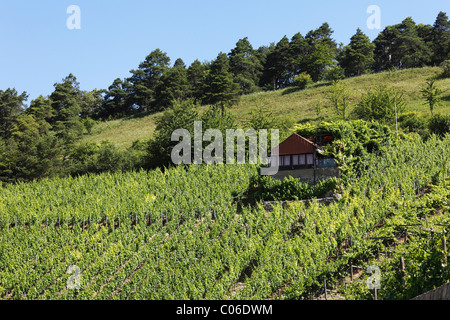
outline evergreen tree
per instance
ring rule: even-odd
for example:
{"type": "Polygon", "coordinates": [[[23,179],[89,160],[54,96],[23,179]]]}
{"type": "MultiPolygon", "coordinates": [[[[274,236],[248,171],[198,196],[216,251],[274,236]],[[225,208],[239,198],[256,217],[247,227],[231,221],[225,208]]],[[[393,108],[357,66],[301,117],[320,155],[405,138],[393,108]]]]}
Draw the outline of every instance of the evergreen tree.
{"type": "Polygon", "coordinates": [[[0,90],[0,137],[5,138],[9,136],[10,130],[14,122],[15,118],[19,115],[24,111],[25,103],[28,97],[26,91],[19,95],[16,89],[12,89],[8,88],[8,89],[4,91],[0,90]]]}
{"type": "Polygon", "coordinates": [[[82,133],[83,131],[83,126],[80,120],[82,109],[79,103],[82,94],[75,76],[70,74],[65,78],[64,78],[62,83],[57,83],[54,85],[55,89],[50,97],[52,107],[54,111],[54,115],[50,122],[56,132],[58,137],[62,139],[64,142],[69,144],[75,142],[82,133]]]}
{"type": "Polygon", "coordinates": [[[341,67],[343,67],[345,71],[346,76],[358,76],[365,73],[371,66],[374,62],[374,52],[375,46],[365,34],[358,28],[356,33],[351,39],[349,45],[344,48],[342,55],[339,60],[341,67]]]}
{"type": "Polygon", "coordinates": [[[210,70],[206,78],[205,84],[206,84],[203,102],[210,104],[215,104],[220,103],[223,109],[227,106],[229,106],[237,102],[239,98],[239,85],[235,81],[234,77],[230,70],[229,60],[226,54],[221,52],[216,59],[216,60],[212,62],[210,70]]]}
{"type": "Polygon", "coordinates": [[[50,98],[46,98],[42,96],[42,95],[32,101],[30,105],[25,111],[25,113],[33,116],[34,118],[40,125],[41,130],[45,131],[41,133],[48,132],[52,128],[49,122],[53,118],[54,114],[54,110],[52,107],[50,98]]]}
{"type": "Polygon", "coordinates": [[[15,119],[14,124],[11,128],[11,137],[3,143],[4,150],[0,154],[0,179],[6,182],[29,181],[35,179],[40,179],[46,177],[53,177],[58,175],[63,171],[62,160],[62,148],[56,136],[49,130],[49,126],[45,121],[36,119],[32,114],[25,113],[20,115],[15,119]]]}
{"type": "Polygon", "coordinates": [[[180,59],[178,59],[173,67],[170,69],[163,75],[159,84],[155,90],[154,110],[161,110],[166,108],[170,106],[174,101],[178,100],[182,100],[186,99],[189,93],[189,85],[187,77],[187,71],[184,62],[180,59]]]}
{"type": "Polygon", "coordinates": [[[302,64],[302,70],[310,75],[315,82],[323,79],[328,68],[336,65],[336,58],[338,53],[337,44],[332,38],[333,31],[327,23],[323,23],[318,29],[310,31],[305,38],[308,43],[307,55],[302,64]]]}
{"type": "Polygon", "coordinates": [[[242,95],[254,92],[258,90],[258,85],[262,70],[262,66],[259,59],[254,50],[247,37],[241,39],[236,43],[236,47],[228,54],[230,61],[230,69],[233,73],[240,87],[242,95]]]}
{"type": "Polygon", "coordinates": [[[264,67],[263,82],[264,86],[269,85],[269,83],[274,90],[283,88],[289,85],[289,40],[285,35],[268,53],[264,67]]]}
{"type": "Polygon", "coordinates": [[[104,100],[103,94],[107,92],[106,90],[95,89],[91,91],[82,91],[79,103],[81,108],[81,118],[85,119],[90,117],[94,117],[101,110],[104,100]]]}
{"type": "Polygon", "coordinates": [[[160,49],[156,49],[148,55],[145,59],[139,66],[138,70],[131,70],[132,75],[128,80],[131,85],[130,91],[131,103],[139,110],[148,111],[154,99],[155,91],[156,88],[159,84],[164,74],[169,68],[170,59],[164,51],[163,53],[160,49]]]}
{"type": "Polygon", "coordinates": [[[293,78],[303,72],[302,68],[304,64],[305,59],[308,53],[308,43],[307,41],[300,32],[293,36],[290,42],[289,47],[289,67],[290,73],[293,78]]]}
{"type": "Polygon", "coordinates": [[[205,74],[207,67],[198,60],[195,60],[189,67],[187,71],[187,77],[190,89],[189,95],[197,100],[201,99],[204,93],[205,78],[205,74]]]}
{"type": "Polygon", "coordinates": [[[375,47],[375,69],[378,71],[386,70],[393,67],[401,69],[402,68],[409,68],[422,67],[430,62],[432,53],[430,49],[419,35],[419,29],[413,20],[410,17],[405,19],[402,23],[394,26],[389,26],[384,29],[374,41],[375,47]]]}
{"type": "Polygon", "coordinates": [[[101,118],[106,119],[110,117],[120,117],[132,113],[133,110],[131,106],[130,89],[130,83],[126,79],[122,81],[120,78],[116,78],[113,83],[108,89],[104,98],[104,102],[100,109],[96,114],[95,118],[101,118]]]}
{"type": "Polygon", "coordinates": [[[449,59],[450,49],[450,21],[445,12],[440,12],[438,15],[432,30],[432,38],[433,58],[433,62],[436,66],[440,64],[447,59],[449,59]]]}

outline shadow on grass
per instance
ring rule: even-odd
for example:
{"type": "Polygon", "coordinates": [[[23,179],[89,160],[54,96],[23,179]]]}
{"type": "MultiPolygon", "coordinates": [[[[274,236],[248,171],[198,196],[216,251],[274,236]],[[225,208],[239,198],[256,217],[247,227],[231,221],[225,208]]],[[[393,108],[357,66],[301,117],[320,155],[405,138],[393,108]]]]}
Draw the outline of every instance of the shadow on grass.
{"type": "Polygon", "coordinates": [[[450,102],[450,94],[441,98],[442,101],[450,102]]]}
{"type": "Polygon", "coordinates": [[[156,114],[162,112],[160,111],[144,111],[142,112],[136,113],[123,118],[121,119],[125,120],[140,119],[156,114]]]}
{"type": "Polygon", "coordinates": [[[304,124],[310,122],[316,121],[319,119],[315,118],[306,118],[302,119],[298,121],[297,120],[297,124],[304,124]]]}

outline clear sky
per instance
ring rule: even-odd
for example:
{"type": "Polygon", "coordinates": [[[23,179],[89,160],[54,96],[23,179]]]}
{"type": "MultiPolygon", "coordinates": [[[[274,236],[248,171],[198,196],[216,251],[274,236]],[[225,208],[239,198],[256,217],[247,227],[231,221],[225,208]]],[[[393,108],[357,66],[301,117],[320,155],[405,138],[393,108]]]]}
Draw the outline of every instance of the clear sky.
{"type": "Polygon", "coordinates": [[[28,103],[37,96],[52,94],[54,83],[59,82],[71,72],[76,76],[83,90],[108,88],[115,78],[128,78],[130,69],[136,69],[145,56],[158,47],[168,54],[172,62],[181,57],[188,66],[196,59],[202,61],[215,59],[219,52],[229,53],[240,38],[248,37],[254,48],[279,41],[285,34],[290,38],[299,31],[304,35],[310,30],[315,29],[327,21],[333,30],[336,41],[346,44],[359,27],[373,40],[381,30],[370,30],[367,26],[368,15],[367,8],[371,5],[377,5],[381,10],[381,27],[399,23],[409,15],[418,23],[433,24],[440,10],[450,15],[450,0],[419,1],[415,0],[321,0],[271,0],[166,0],[162,1],[146,0],[119,1],[115,0],[0,0],[0,90],[15,88],[20,92],[26,91],[30,96],[28,103]],[[71,4],[80,7],[80,29],[69,30],[66,23],[71,14],[66,11],[71,4]]]}

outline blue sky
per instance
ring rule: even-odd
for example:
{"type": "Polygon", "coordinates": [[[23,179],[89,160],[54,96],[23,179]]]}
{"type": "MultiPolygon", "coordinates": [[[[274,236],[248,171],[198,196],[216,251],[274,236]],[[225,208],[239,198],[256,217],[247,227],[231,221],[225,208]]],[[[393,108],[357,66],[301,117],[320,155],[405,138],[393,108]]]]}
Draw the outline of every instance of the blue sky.
{"type": "Polygon", "coordinates": [[[135,69],[152,50],[159,48],[168,54],[172,63],[179,57],[188,65],[196,59],[202,61],[215,59],[219,52],[229,52],[240,38],[248,37],[254,48],[276,42],[286,35],[290,38],[299,31],[304,35],[310,30],[318,27],[324,22],[328,22],[334,31],[336,41],[346,44],[359,26],[373,40],[381,30],[368,30],[367,21],[370,15],[366,11],[371,4],[381,8],[381,28],[398,23],[410,15],[417,23],[433,24],[440,10],[450,15],[450,4],[448,0],[409,1],[403,0],[341,0],[304,1],[300,0],[229,0],[225,1],[205,0],[167,0],[163,1],[143,0],[118,1],[114,0],[38,0],[2,0],[0,4],[0,90],[15,88],[20,92],[26,91],[30,96],[28,103],[37,96],[52,94],[54,83],[59,82],[71,72],[76,76],[83,90],[107,88],[115,78],[128,78],[130,69],[135,69]],[[81,30],[67,29],[66,22],[70,15],[66,12],[69,5],[78,5],[81,11],[81,30]]]}

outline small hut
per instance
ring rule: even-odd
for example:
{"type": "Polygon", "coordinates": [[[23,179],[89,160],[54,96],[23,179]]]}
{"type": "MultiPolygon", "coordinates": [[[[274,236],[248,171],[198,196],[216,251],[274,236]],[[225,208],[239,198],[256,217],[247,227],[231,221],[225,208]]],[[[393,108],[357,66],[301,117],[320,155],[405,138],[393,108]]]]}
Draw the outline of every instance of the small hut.
{"type": "Polygon", "coordinates": [[[326,180],[332,177],[339,176],[339,170],[334,159],[324,156],[323,146],[333,141],[333,137],[329,135],[319,135],[320,145],[316,144],[314,140],[303,137],[298,134],[294,133],[277,147],[272,150],[271,157],[271,162],[278,165],[280,171],[273,177],[283,179],[289,176],[313,183],[315,183],[320,180],[326,180]]]}

